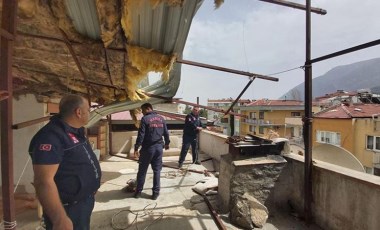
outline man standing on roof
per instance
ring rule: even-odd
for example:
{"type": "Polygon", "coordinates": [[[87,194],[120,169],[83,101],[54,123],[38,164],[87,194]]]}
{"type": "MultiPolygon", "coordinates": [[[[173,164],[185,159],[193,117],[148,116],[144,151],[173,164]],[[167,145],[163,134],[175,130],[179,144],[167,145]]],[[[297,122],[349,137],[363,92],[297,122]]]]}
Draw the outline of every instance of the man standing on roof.
{"type": "Polygon", "coordinates": [[[84,125],[88,123],[90,109],[88,101],[83,97],[76,95],[69,95],[62,98],[59,105],[59,114],[52,117],[49,123],[42,128],[32,139],[29,148],[29,153],[33,162],[34,178],[34,184],[37,196],[43,208],[43,213],[46,229],[83,230],[90,229],[90,217],[95,204],[94,195],[100,186],[101,172],[99,163],[84,132],[84,125]]]}
{"type": "Polygon", "coordinates": [[[139,165],[137,177],[137,185],[134,197],[139,198],[143,189],[145,181],[147,170],[150,163],[152,168],[154,174],[153,178],[152,199],[155,200],[158,198],[160,190],[160,174],[162,167],[163,146],[166,150],[170,148],[169,147],[170,140],[169,139],[169,133],[164,118],[153,111],[153,107],[150,103],[146,103],[141,106],[143,115],[138,132],[138,134],[134,148],[134,154],[135,158],[139,158],[139,165]],[[141,145],[140,153],[138,150],[141,145]]]}
{"type": "Polygon", "coordinates": [[[198,151],[197,140],[198,134],[202,129],[202,125],[199,116],[199,112],[200,108],[198,106],[194,106],[191,113],[186,116],[185,122],[185,126],[183,132],[183,140],[182,147],[179,159],[179,168],[181,168],[186,157],[188,150],[191,144],[192,154],[192,162],[196,164],[201,164],[198,158],[198,151]]]}

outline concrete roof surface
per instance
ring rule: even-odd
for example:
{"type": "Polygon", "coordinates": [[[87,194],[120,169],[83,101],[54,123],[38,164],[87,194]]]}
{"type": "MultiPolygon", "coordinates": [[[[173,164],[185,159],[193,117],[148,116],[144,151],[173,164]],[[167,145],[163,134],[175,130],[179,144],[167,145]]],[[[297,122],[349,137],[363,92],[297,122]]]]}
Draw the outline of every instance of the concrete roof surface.
{"type": "MultiPolygon", "coordinates": [[[[195,229],[219,229],[214,221],[206,204],[201,197],[192,191],[192,186],[205,177],[202,173],[191,172],[192,169],[201,172],[207,168],[209,171],[213,171],[213,163],[208,156],[201,154],[202,165],[191,165],[191,157],[189,153],[183,167],[191,170],[189,171],[183,171],[173,168],[177,166],[178,156],[170,157],[164,157],[163,161],[168,167],[163,167],[161,175],[161,190],[160,195],[157,200],[150,200],[153,175],[149,167],[143,192],[141,197],[137,199],[133,197],[133,193],[126,193],[121,190],[129,179],[135,178],[137,173],[138,165],[135,161],[113,156],[101,162],[101,166],[103,174],[102,179],[102,184],[96,195],[96,202],[91,221],[91,229],[146,229],[163,229],[167,230],[174,229],[188,230],[195,229]],[[132,224],[135,218],[137,213],[137,221],[132,224]],[[112,221],[114,225],[112,228],[112,221]]],[[[320,229],[314,226],[306,227],[305,223],[286,213],[271,213],[266,225],[262,229],[266,230],[285,229],[320,229]]],[[[29,210],[18,215],[16,219],[18,223],[17,229],[22,230],[41,229],[36,210],[29,210]]],[[[226,229],[241,229],[229,223],[228,215],[225,214],[220,216],[226,229]]],[[[213,206],[217,211],[217,195],[207,196],[213,206]]]]}

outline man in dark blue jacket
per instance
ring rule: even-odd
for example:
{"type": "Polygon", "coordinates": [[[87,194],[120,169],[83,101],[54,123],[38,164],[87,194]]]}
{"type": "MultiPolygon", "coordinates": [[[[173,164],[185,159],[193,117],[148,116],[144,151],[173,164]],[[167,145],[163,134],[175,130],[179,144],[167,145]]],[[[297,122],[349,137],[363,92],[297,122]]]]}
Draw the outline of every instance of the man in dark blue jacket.
{"type": "Polygon", "coordinates": [[[140,125],[134,149],[134,154],[135,158],[139,158],[139,165],[137,177],[137,184],[136,191],[134,197],[138,199],[141,195],[145,181],[147,170],[150,163],[152,168],[154,174],[153,178],[152,199],[155,200],[158,198],[160,190],[160,173],[162,168],[162,164],[163,148],[169,149],[169,143],[170,143],[168,130],[164,118],[153,111],[153,107],[150,103],[146,103],[141,106],[143,116],[140,125]],[[140,153],[138,150],[141,145],[140,153]]]}
{"type": "Polygon", "coordinates": [[[69,95],[62,98],[59,105],[59,114],[52,117],[49,123],[42,128],[32,139],[29,148],[29,153],[32,159],[34,174],[34,184],[37,196],[43,208],[43,212],[46,229],[69,229],[86,230],[90,229],[90,218],[95,202],[94,195],[100,186],[101,172],[100,166],[95,154],[92,149],[90,144],[85,135],[83,126],[88,122],[90,109],[88,101],[83,97],[76,95],[69,95]]]}
{"type": "Polygon", "coordinates": [[[183,132],[183,140],[182,147],[179,159],[179,168],[181,168],[186,157],[189,148],[191,144],[192,154],[192,159],[193,163],[197,164],[201,164],[198,158],[198,148],[197,144],[198,140],[197,139],[199,131],[202,130],[202,125],[199,116],[199,112],[200,108],[198,106],[194,106],[191,113],[186,116],[185,122],[185,126],[183,132]]]}

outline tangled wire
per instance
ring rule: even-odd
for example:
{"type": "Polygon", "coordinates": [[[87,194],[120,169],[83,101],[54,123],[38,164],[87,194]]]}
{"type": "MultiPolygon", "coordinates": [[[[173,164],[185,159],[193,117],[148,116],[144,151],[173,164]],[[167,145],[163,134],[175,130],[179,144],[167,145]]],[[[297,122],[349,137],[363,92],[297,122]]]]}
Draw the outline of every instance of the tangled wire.
{"type": "MultiPolygon", "coordinates": [[[[153,204],[149,204],[143,208],[142,212],[135,212],[128,209],[121,210],[112,216],[111,223],[112,228],[116,230],[123,230],[128,229],[134,225],[136,230],[139,230],[138,225],[138,217],[142,218],[146,216],[151,216],[153,220],[156,215],[160,216],[159,217],[152,221],[149,225],[144,228],[144,230],[146,230],[155,223],[159,221],[163,218],[164,213],[162,212],[152,212],[156,209],[157,203],[153,203],[153,204]],[[116,223],[116,219],[122,212],[127,212],[127,215],[130,214],[134,215],[134,219],[133,220],[129,225],[125,226],[117,225],[116,223]],[[150,206],[154,205],[154,207],[150,209],[147,208],[150,206]]],[[[124,219],[128,218],[128,216],[127,216],[123,218],[124,219]]]]}

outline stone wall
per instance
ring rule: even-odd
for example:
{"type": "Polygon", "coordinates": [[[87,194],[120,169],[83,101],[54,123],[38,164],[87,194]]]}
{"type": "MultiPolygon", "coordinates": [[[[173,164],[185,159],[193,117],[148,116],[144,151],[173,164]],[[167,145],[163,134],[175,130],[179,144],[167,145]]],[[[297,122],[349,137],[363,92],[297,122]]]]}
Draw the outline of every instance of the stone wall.
{"type": "Polygon", "coordinates": [[[221,211],[226,212],[230,210],[231,206],[231,200],[238,196],[242,196],[246,193],[256,198],[261,203],[265,205],[270,194],[274,187],[277,180],[281,173],[282,169],[285,165],[286,161],[283,157],[276,155],[269,155],[266,157],[257,157],[241,159],[242,158],[236,159],[230,154],[221,156],[219,184],[219,192],[221,211]]]}

